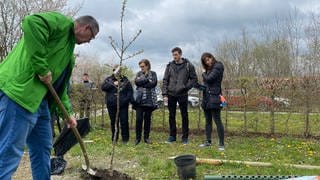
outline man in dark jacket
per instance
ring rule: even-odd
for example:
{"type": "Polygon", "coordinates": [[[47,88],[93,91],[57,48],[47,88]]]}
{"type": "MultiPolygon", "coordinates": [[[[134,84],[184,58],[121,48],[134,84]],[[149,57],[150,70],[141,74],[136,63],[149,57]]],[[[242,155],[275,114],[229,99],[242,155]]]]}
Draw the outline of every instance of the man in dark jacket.
{"type": "Polygon", "coordinates": [[[171,50],[174,60],[169,63],[166,68],[163,80],[163,87],[162,92],[165,105],[168,104],[169,113],[169,117],[170,135],[167,141],[169,143],[176,141],[176,132],[177,134],[175,117],[176,115],[176,110],[177,102],[179,103],[182,119],[182,143],[187,145],[188,141],[189,124],[188,115],[188,92],[197,82],[197,77],[194,66],[186,58],[182,58],[182,50],[178,47],[176,47],[171,50]]]}
{"type": "Polygon", "coordinates": [[[120,66],[116,67],[113,71],[114,72],[111,76],[107,77],[102,85],[101,89],[106,92],[105,101],[108,111],[111,122],[112,137],[112,141],[114,140],[118,141],[119,129],[119,122],[121,125],[121,134],[123,143],[127,143],[129,140],[129,132],[128,113],[128,109],[129,103],[132,99],[133,94],[133,90],[132,86],[130,82],[126,76],[120,75],[120,66]],[[117,90],[118,86],[120,87],[120,91],[119,106],[120,106],[119,113],[119,119],[117,125],[118,132],[117,133],[115,139],[114,139],[116,119],[117,107],[117,90]]]}

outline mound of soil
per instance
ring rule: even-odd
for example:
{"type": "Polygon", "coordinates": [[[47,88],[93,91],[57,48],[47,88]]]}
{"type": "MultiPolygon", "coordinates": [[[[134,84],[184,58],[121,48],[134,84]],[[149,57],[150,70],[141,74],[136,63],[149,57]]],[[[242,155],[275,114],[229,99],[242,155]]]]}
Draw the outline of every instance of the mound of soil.
{"type": "Polygon", "coordinates": [[[84,171],[83,170],[82,177],[83,179],[90,180],[132,180],[135,178],[133,178],[128,175],[124,173],[118,172],[120,171],[113,170],[113,174],[112,171],[109,169],[92,169],[97,172],[96,173],[95,176],[91,175],[84,171]]]}

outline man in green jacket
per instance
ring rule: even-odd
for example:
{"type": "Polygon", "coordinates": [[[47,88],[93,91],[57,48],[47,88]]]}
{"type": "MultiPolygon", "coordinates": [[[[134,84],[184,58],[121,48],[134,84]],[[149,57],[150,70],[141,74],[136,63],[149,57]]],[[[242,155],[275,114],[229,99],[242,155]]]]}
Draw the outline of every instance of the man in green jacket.
{"type": "Polygon", "coordinates": [[[72,115],[72,111],[69,99],[67,95],[67,84],[70,79],[71,73],[75,63],[75,59],[73,53],[75,45],[89,42],[96,36],[99,31],[99,26],[96,20],[90,16],[82,16],[74,21],[68,17],[56,12],[45,12],[26,16],[22,22],[23,35],[21,39],[0,65],[0,179],[3,180],[11,179],[12,174],[16,171],[24,151],[25,144],[29,150],[33,179],[38,180],[50,179],[50,153],[52,146],[52,137],[49,108],[55,108],[55,104],[53,98],[48,91],[45,83],[52,83],[68,112],[71,117],[68,123],[69,126],[76,127],[76,120],[72,115]]]}

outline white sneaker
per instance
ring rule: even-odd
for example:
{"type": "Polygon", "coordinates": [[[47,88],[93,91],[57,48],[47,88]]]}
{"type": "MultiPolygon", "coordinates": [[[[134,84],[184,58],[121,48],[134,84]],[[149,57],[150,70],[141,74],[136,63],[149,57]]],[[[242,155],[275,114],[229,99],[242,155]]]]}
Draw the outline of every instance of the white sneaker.
{"type": "Polygon", "coordinates": [[[203,142],[205,143],[199,145],[199,147],[207,147],[211,146],[211,142],[207,141],[203,142]]]}
{"type": "Polygon", "coordinates": [[[218,149],[220,151],[224,151],[225,150],[224,146],[219,146],[218,149]]]}

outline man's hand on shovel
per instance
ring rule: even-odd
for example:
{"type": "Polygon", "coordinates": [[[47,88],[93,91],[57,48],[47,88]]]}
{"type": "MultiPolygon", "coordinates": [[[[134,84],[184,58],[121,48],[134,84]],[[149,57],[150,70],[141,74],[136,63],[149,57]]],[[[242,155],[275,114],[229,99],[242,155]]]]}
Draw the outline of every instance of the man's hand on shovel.
{"type": "Polygon", "coordinates": [[[42,76],[38,75],[39,79],[44,83],[46,84],[51,83],[52,79],[52,74],[50,70],[46,75],[42,76]]]}
{"type": "Polygon", "coordinates": [[[68,119],[67,123],[67,127],[70,128],[76,128],[77,126],[77,122],[75,117],[71,116],[70,115],[70,119],[68,119]]]}

